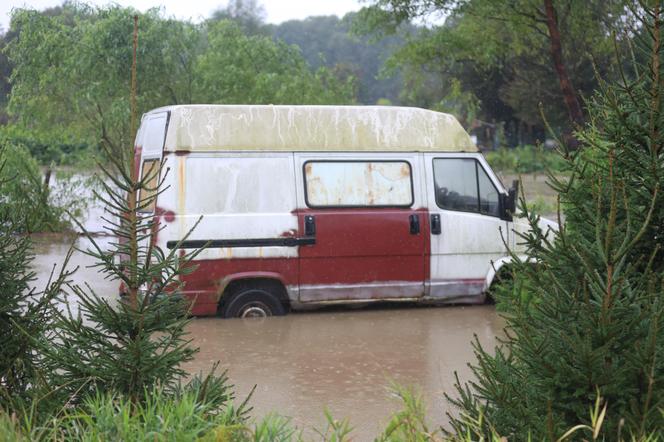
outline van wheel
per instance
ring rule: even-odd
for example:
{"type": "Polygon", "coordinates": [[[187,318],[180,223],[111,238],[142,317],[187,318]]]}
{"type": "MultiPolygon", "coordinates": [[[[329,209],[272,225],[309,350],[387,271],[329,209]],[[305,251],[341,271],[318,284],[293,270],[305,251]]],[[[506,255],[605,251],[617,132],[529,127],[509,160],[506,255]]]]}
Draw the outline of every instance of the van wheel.
{"type": "Polygon", "coordinates": [[[486,294],[485,303],[490,304],[496,304],[496,297],[510,298],[512,296],[505,296],[514,290],[513,283],[514,280],[512,270],[506,266],[500,269],[494,278],[490,287],[486,294]]]}
{"type": "Polygon", "coordinates": [[[224,318],[248,318],[277,316],[285,315],[286,311],[284,307],[277,297],[268,291],[257,288],[248,288],[239,291],[231,295],[227,302],[223,304],[221,313],[224,318]]]}

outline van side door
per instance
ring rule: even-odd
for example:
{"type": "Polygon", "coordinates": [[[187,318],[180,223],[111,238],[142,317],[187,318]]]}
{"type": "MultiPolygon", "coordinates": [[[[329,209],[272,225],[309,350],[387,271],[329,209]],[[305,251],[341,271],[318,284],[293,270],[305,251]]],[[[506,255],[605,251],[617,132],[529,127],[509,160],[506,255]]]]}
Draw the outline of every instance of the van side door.
{"type": "Polygon", "coordinates": [[[485,289],[485,278],[495,260],[507,254],[505,244],[508,240],[508,223],[501,218],[500,193],[506,193],[501,183],[495,176],[482,156],[477,154],[428,154],[424,155],[427,203],[430,214],[431,257],[428,296],[440,299],[457,299],[461,301],[472,301],[478,299],[485,289]]]}
{"type": "Polygon", "coordinates": [[[299,236],[311,239],[312,244],[299,246],[299,298],[301,302],[352,301],[390,299],[415,299],[423,296],[428,233],[428,226],[420,190],[420,158],[418,154],[370,153],[299,153],[295,155],[297,180],[299,236]]]}
{"type": "Polygon", "coordinates": [[[297,225],[293,162],[293,154],[285,152],[197,152],[184,155],[169,155],[174,162],[173,185],[166,195],[171,197],[164,209],[174,211],[174,221],[166,224],[162,235],[169,239],[172,247],[177,240],[187,237],[183,249],[204,248],[195,258],[196,271],[181,278],[185,283],[183,295],[196,300],[192,313],[202,315],[215,314],[225,285],[235,279],[266,278],[280,281],[289,293],[297,286],[297,225]]]}

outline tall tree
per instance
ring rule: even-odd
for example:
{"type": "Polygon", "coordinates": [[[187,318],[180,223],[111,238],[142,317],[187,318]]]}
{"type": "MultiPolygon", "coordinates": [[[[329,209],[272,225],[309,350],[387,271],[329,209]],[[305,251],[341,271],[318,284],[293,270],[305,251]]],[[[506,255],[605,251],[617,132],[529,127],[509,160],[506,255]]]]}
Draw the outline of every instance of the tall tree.
{"type": "MultiPolygon", "coordinates": [[[[25,126],[46,129],[65,129],[92,143],[100,140],[117,153],[124,146],[130,144],[128,104],[129,79],[126,71],[131,62],[131,18],[135,11],[117,6],[97,9],[79,3],[65,3],[61,14],[50,16],[31,10],[19,10],[14,13],[11,26],[19,31],[18,38],[10,42],[8,49],[14,67],[11,78],[12,86],[9,109],[25,126]]],[[[155,9],[141,15],[143,28],[141,49],[138,55],[141,60],[140,75],[144,80],[138,97],[139,107],[143,110],[173,103],[190,102],[192,94],[192,71],[196,57],[194,52],[200,38],[191,24],[161,18],[155,9]]]]}
{"type": "Polygon", "coordinates": [[[589,96],[597,85],[588,55],[593,57],[602,75],[611,69],[611,55],[612,41],[608,28],[625,29],[631,14],[626,10],[623,2],[619,0],[583,2],[568,0],[529,0],[507,1],[473,0],[379,0],[359,14],[367,30],[390,30],[403,21],[435,19],[421,38],[412,40],[406,49],[397,54],[393,63],[401,61],[416,70],[424,63],[434,69],[438,63],[442,78],[457,78],[465,90],[473,93],[484,102],[484,98],[477,93],[486,79],[501,78],[493,91],[493,101],[497,99],[507,105],[507,111],[528,124],[543,124],[539,118],[539,103],[543,102],[547,108],[547,117],[554,126],[565,127],[569,131],[583,122],[582,96],[589,96]],[[429,53],[430,61],[423,60],[429,53]]]}
{"type": "Polygon", "coordinates": [[[11,89],[9,81],[9,78],[11,74],[12,67],[6,54],[5,50],[7,43],[7,35],[3,33],[0,36],[0,126],[8,123],[8,116],[6,111],[6,107],[9,99],[9,94],[11,89]]]}
{"type": "MultiPolygon", "coordinates": [[[[158,387],[177,396],[182,391],[181,382],[186,374],[180,365],[192,359],[197,350],[189,345],[186,328],[189,303],[180,294],[183,284],[179,277],[194,270],[191,260],[200,250],[182,256],[176,247],[167,252],[155,245],[154,236],[160,229],[160,219],[144,209],[154,206],[168,171],[161,163],[144,170],[139,179],[133,142],[118,153],[108,150],[107,156],[112,167],[99,166],[105,174],[102,182],[103,194],[95,194],[104,203],[108,216],[106,230],[116,239],[106,251],[87,233],[92,248],[85,252],[96,260],[96,266],[108,279],[120,282],[127,296],[126,300],[115,305],[88,286],[68,285],[78,302],[78,312],[73,312],[68,303],[65,311],[53,309],[55,320],[50,334],[41,347],[49,377],[56,387],[52,395],[59,396],[67,394],[67,403],[79,403],[102,390],[108,391],[130,399],[132,403],[143,403],[158,387]]],[[[137,112],[137,78],[138,16],[134,14],[131,52],[130,134],[136,134],[137,112]]],[[[206,388],[200,389],[197,401],[221,404],[230,398],[225,376],[217,377],[212,372],[204,382],[206,388]]],[[[197,390],[202,380],[195,377],[188,385],[197,390]]]]}
{"type": "MultiPolygon", "coordinates": [[[[551,50],[551,54],[569,116],[570,121],[576,125],[581,126],[584,120],[583,112],[579,100],[578,95],[571,82],[563,55],[562,42],[558,20],[558,15],[552,0],[544,0],[544,10],[546,23],[551,50]]],[[[533,20],[539,20],[535,16],[533,20]]]]}

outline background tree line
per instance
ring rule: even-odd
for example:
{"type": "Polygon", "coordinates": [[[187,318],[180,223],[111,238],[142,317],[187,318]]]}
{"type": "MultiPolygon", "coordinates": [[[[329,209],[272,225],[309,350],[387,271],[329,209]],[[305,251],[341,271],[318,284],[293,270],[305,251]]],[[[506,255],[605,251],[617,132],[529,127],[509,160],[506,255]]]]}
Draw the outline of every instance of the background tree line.
{"type": "MultiPolygon", "coordinates": [[[[31,10],[18,10],[13,14],[10,31],[5,36],[5,53],[11,66],[10,82],[11,90],[6,106],[12,123],[31,133],[65,134],[90,145],[103,143],[116,152],[130,144],[128,105],[128,78],[126,72],[131,60],[131,18],[136,11],[116,5],[98,8],[77,3],[65,3],[61,7],[42,12],[31,10]]],[[[353,102],[354,85],[352,76],[338,74],[325,67],[311,70],[296,47],[266,36],[246,34],[240,25],[230,20],[211,20],[199,25],[166,18],[157,10],[151,10],[140,16],[141,31],[139,75],[143,80],[137,98],[140,112],[163,105],[185,103],[268,103],[337,104],[353,102]]]]}
{"type": "MultiPolygon", "coordinates": [[[[529,0],[507,1],[469,0],[376,0],[358,13],[287,21],[278,25],[267,24],[262,6],[255,0],[233,0],[199,25],[169,18],[157,9],[142,14],[141,77],[146,80],[139,92],[139,110],[170,104],[198,102],[213,103],[388,104],[416,106],[455,113],[484,146],[526,144],[545,140],[547,123],[557,134],[567,134],[585,121],[585,101],[597,87],[597,77],[617,78],[614,43],[627,50],[641,32],[633,22],[635,3],[622,0],[583,2],[575,0],[529,0]],[[540,107],[546,107],[544,119],[540,107]]],[[[109,143],[117,147],[128,143],[125,110],[128,82],[124,72],[130,57],[125,46],[130,35],[125,18],[136,11],[116,6],[98,8],[66,2],[61,6],[40,11],[19,10],[14,13],[9,30],[0,38],[0,123],[19,126],[10,133],[28,143],[41,162],[66,162],[88,144],[109,143]]]]}

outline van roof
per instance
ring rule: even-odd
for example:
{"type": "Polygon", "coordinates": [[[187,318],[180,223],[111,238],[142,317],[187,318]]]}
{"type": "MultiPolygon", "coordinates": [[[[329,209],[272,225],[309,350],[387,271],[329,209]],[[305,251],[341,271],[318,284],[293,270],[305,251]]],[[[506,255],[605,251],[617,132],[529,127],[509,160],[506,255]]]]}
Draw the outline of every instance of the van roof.
{"type": "Polygon", "coordinates": [[[380,106],[306,106],[284,105],[178,105],[155,109],[144,116],[166,111],[170,114],[164,150],[169,151],[251,150],[260,151],[434,151],[477,152],[477,148],[461,125],[452,115],[416,108],[380,106]]]}

